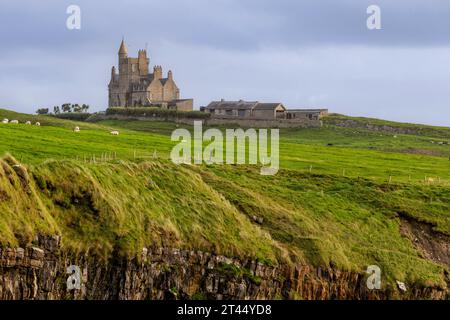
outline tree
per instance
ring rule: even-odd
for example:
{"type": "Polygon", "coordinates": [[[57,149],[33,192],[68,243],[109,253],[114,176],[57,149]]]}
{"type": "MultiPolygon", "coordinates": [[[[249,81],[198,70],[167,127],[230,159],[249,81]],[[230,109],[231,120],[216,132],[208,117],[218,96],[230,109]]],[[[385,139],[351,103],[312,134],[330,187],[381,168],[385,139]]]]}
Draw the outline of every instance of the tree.
{"type": "Polygon", "coordinates": [[[79,104],[72,104],[72,107],[71,105],[73,112],[77,113],[81,112],[81,108],[79,104]]]}
{"type": "Polygon", "coordinates": [[[81,106],[83,112],[87,112],[89,108],[89,105],[85,104],[83,104],[82,107],[81,106]]]}
{"type": "Polygon", "coordinates": [[[40,108],[35,112],[38,114],[48,114],[49,110],[49,108],[40,108]]]}
{"type": "Polygon", "coordinates": [[[53,113],[56,114],[60,114],[60,107],[58,106],[54,106],[53,109],[53,113]]]}
{"type": "Polygon", "coordinates": [[[71,105],[70,103],[66,103],[62,105],[61,108],[63,112],[71,112],[71,105]]]}

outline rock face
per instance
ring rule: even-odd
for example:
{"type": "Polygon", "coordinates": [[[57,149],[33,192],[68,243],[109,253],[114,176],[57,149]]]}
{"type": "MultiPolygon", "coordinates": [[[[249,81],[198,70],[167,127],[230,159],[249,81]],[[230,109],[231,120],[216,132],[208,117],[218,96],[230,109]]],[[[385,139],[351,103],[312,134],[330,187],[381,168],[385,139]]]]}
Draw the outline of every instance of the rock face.
{"type": "Polygon", "coordinates": [[[271,267],[252,260],[238,260],[205,252],[162,248],[143,248],[141,259],[112,258],[106,262],[92,256],[69,254],[60,248],[60,237],[44,237],[40,236],[37,247],[0,249],[0,299],[186,299],[287,299],[291,298],[312,299],[363,299],[420,298],[445,299],[448,292],[436,288],[412,289],[402,293],[394,289],[376,290],[367,290],[364,274],[339,271],[332,268],[314,268],[309,266],[285,267],[271,267]],[[80,266],[81,289],[77,290],[67,290],[67,281],[70,275],[65,272],[70,265],[80,266]]]}

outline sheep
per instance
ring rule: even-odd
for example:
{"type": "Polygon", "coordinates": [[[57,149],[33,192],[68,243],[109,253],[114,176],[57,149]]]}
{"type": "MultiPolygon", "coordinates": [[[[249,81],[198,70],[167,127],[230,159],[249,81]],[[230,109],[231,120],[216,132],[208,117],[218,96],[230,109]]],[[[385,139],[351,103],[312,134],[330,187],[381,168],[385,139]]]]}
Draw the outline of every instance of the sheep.
{"type": "Polygon", "coordinates": [[[27,125],[31,125],[31,121],[26,121],[25,125],[26,124],[27,125]]]}
{"type": "Polygon", "coordinates": [[[2,122],[3,123],[7,124],[9,121],[7,118],[4,118],[2,122]]]}
{"type": "Polygon", "coordinates": [[[119,135],[119,131],[111,131],[110,134],[113,135],[119,135]]]}
{"type": "Polygon", "coordinates": [[[36,122],[35,124],[36,126],[40,126],[40,122],[36,122]]]}
{"type": "Polygon", "coordinates": [[[10,123],[13,124],[17,124],[20,122],[17,120],[11,120],[10,123]]]}
{"type": "Polygon", "coordinates": [[[76,132],[80,132],[80,128],[77,126],[76,126],[73,131],[76,132]]]}

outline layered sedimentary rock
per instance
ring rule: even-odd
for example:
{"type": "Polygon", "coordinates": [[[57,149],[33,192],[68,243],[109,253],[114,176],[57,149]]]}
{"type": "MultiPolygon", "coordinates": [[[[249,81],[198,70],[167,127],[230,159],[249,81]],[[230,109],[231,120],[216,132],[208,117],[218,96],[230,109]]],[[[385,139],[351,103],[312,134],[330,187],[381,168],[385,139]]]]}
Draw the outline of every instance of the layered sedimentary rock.
{"type": "Polygon", "coordinates": [[[315,268],[308,266],[289,267],[285,266],[268,266],[250,259],[234,259],[206,252],[168,248],[143,248],[141,257],[133,258],[123,258],[116,256],[106,261],[95,256],[71,254],[62,250],[60,244],[61,240],[58,236],[48,237],[40,236],[35,247],[0,249],[0,299],[294,299],[360,299],[421,298],[443,299],[448,298],[446,291],[436,288],[410,288],[405,294],[393,289],[373,290],[367,289],[364,274],[340,271],[333,268],[315,268]],[[66,268],[72,265],[79,266],[81,285],[79,289],[68,290],[67,280],[69,276],[66,268]]]}

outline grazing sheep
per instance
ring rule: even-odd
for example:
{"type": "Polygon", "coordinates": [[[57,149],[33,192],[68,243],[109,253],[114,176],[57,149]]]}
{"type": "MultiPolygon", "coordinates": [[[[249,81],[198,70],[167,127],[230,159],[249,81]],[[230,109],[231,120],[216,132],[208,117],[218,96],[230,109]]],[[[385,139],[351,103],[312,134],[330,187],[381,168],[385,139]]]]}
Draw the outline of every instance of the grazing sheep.
{"type": "Polygon", "coordinates": [[[2,122],[2,123],[6,123],[5,124],[9,122],[10,121],[6,118],[4,118],[2,122]]]}
{"type": "Polygon", "coordinates": [[[80,132],[80,128],[77,126],[76,126],[73,131],[76,132],[80,132]]]}
{"type": "Polygon", "coordinates": [[[40,126],[40,122],[36,122],[35,124],[36,126],[40,126]]]}
{"type": "Polygon", "coordinates": [[[111,131],[110,134],[115,135],[119,135],[119,131],[111,131]]]}
{"type": "Polygon", "coordinates": [[[26,121],[25,124],[27,125],[31,125],[31,121],[26,121]]]}
{"type": "Polygon", "coordinates": [[[11,120],[10,123],[13,124],[17,124],[20,122],[17,120],[11,120]]]}

